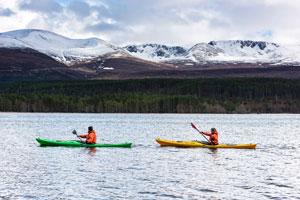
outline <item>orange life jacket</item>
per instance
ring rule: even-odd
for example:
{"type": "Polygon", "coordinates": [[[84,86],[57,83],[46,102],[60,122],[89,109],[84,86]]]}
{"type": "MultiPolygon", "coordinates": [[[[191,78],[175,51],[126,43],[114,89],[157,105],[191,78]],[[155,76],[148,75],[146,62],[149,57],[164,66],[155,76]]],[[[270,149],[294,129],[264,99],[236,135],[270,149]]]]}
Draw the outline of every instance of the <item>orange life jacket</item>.
{"type": "Polygon", "coordinates": [[[219,144],[218,143],[218,132],[217,131],[213,133],[201,132],[204,134],[210,137],[209,139],[209,143],[215,145],[219,144]]]}
{"type": "Polygon", "coordinates": [[[212,133],[209,140],[211,144],[217,145],[218,143],[218,132],[213,132],[215,133],[212,133]]]}
{"type": "Polygon", "coordinates": [[[85,138],[86,138],[86,143],[89,144],[96,144],[96,139],[97,141],[96,136],[96,134],[94,130],[90,131],[89,131],[87,135],[80,135],[80,137],[85,138]]]}

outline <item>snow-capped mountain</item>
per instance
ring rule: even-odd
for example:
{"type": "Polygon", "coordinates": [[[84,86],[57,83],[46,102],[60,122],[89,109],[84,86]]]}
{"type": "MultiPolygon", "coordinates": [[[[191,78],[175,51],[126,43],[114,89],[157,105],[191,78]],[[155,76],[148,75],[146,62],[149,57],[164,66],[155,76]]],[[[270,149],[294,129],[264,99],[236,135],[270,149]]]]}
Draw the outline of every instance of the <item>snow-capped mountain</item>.
{"type": "Polygon", "coordinates": [[[259,41],[239,40],[225,40],[223,41],[212,41],[208,43],[199,43],[188,49],[181,47],[175,47],[156,44],[140,45],[133,45],[124,47],[131,55],[148,60],[164,62],[171,62],[173,63],[179,60],[182,61],[196,63],[206,63],[210,62],[217,63],[237,63],[235,62],[244,63],[256,63],[281,64],[300,64],[300,46],[286,47],[273,43],[259,41]]]}
{"type": "Polygon", "coordinates": [[[0,33],[0,80],[48,80],[81,79],[123,79],[146,78],[181,78],[256,77],[296,78],[300,78],[300,46],[284,46],[273,43],[242,40],[234,40],[214,41],[207,43],[199,43],[189,48],[177,46],[169,46],[158,44],[131,45],[122,48],[109,43],[97,38],[79,39],[70,39],[52,32],[42,30],[26,29],[0,33]]]}
{"type": "Polygon", "coordinates": [[[0,36],[0,48],[29,48],[45,54],[53,58],[59,62],[69,65],[71,64],[83,62],[102,56],[110,54],[120,55],[122,54],[126,54],[124,50],[118,47],[108,43],[102,40],[97,38],[79,39],[70,39],[66,37],[48,31],[31,29],[26,29],[22,30],[18,30],[9,32],[1,33],[0,36]]]}
{"type": "Polygon", "coordinates": [[[300,46],[283,46],[278,44],[260,41],[238,40],[234,40],[212,41],[208,43],[198,43],[190,48],[186,48],[178,46],[169,46],[158,44],[130,45],[122,48],[111,44],[98,38],[78,39],[71,39],[49,31],[32,29],[26,29],[0,33],[0,48],[11,48],[22,49],[29,48],[49,56],[59,62],[68,65],[72,65],[99,61],[104,58],[117,57],[131,57],[131,59],[141,59],[162,64],[167,63],[174,65],[196,65],[204,63],[265,63],[275,65],[300,65],[300,46]]]}

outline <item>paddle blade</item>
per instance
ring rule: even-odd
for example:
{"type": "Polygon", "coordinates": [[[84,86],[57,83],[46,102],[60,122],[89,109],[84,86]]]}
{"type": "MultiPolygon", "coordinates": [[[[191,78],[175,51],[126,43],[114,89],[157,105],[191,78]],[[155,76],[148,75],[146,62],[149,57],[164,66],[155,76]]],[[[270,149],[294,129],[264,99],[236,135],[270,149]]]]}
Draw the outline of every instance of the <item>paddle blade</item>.
{"type": "Polygon", "coordinates": [[[192,122],[191,125],[194,129],[198,130],[194,124],[192,122]]]}
{"type": "Polygon", "coordinates": [[[76,130],[74,130],[71,132],[75,135],[77,135],[77,134],[76,130]]]}

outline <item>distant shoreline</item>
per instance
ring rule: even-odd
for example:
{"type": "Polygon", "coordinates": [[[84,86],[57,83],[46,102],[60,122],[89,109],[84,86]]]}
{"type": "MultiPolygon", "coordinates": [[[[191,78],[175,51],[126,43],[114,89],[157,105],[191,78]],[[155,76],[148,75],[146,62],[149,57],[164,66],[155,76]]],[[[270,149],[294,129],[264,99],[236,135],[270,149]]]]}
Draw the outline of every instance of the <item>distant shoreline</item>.
{"type": "Polygon", "coordinates": [[[182,114],[265,114],[300,113],[300,80],[259,78],[224,78],[222,79],[143,79],[121,80],[61,81],[37,81],[0,83],[0,112],[21,113],[118,113],[144,113],[171,114],[175,113],[182,114]]]}
{"type": "Polygon", "coordinates": [[[300,114],[300,113],[89,113],[65,112],[0,112],[0,114],[115,114],[134,115],[141,114],[150,115],[154,114],[161,115],[159,114],[164,115],[164,114],[169,115],[175,114],[184,115],[188,114],[189,115],[196,115],[200,114],[207,115],[216,115],[214,114],[221,115],[266,115],[273,114],[271,115],[289,114],[300,114]]]}

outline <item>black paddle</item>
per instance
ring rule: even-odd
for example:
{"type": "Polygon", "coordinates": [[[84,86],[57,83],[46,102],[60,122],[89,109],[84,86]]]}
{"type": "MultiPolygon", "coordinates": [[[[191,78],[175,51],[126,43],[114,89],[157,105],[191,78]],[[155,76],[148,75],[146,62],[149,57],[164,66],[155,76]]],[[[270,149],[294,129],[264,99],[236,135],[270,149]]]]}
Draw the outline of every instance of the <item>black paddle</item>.
{"type": "Polygon", "coordinates": [[[83,142],[81,138],[79,137],[75,129],[74,131],[73,129],[72,133],[78,137],[76,138],[79,138],[81,142],[83,142]]]}
{"type": "Polygon", "coordinates": [[[203,133],[198,130],[196,126],[192,123],[191,122],[191,126],[199,132],[209,143],[209,140],[205,137],[203,133]]]}

